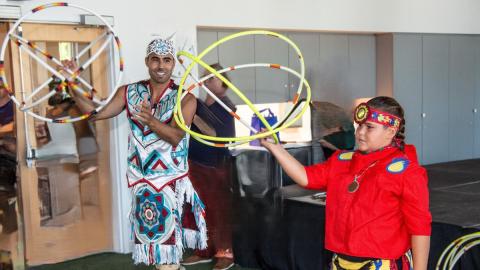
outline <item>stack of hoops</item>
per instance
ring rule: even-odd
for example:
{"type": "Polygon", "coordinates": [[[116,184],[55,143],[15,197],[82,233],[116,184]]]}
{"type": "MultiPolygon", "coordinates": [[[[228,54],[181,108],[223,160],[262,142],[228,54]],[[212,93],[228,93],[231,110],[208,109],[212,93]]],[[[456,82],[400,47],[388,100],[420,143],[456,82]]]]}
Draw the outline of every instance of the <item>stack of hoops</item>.
{"type": "Polygon", "coordinates": [[[480,232],[476,232],[458,238],[452,242],[445,248],[440,257],[438,261],[435,270],[450,270],[454,269],[454,267],[458,262],[463,255],[469,250],[474,247],[480,245],[480,232]]]}
{"type": "Polygon", "coordinates": [[[10,29],[2,45],[0,53],[0,82],[3,87],[8,90],[10,97],[20,110],[42,121],[60,123],[69,123],[85,119],[101,110],[113,97],[115,91],[112,91],[108,98],[104,101],[100,100],[94,95],[96,91],[88,82],[80,77],[80,74],[98,58],[102,52],[106,50],[109,44],[114,40],[118,55],[118,75],[113,89],[117,89],[121,83],[124,66],[120,41],[114,30],[103,17],[88,9],[68,3],[60,2],[42,5],[32,9],[20,18],[16,22],[10,29]],[[21,36],[21,24],[28,19],[34,14],[49,8],[60,8],[58,7],[79,9],[95,16],[105,25],[106,31],[91,42],[74,57],[73,61],[77,61],[93,47],[98,41],[104,40],[95,53],[75,70],[71,70],[67,68],[62,68],[69,76],[65,76],[55,67],[50,66],[47,62],[38,55],[39,54],[57,66],[62,66],[61,61],[57,59],[47,52],[42,50],[32,42],[26,39],[21,36]],[[9,87],[5,73],[4,65],[6,49],[11,40],[21,51],[25,52],[33,59],[53,74],[50,78],[32,90],[30,95],[26,96],[22,95],[21,101],[15,94],[19,92],[24,92],[23,86],[17,87],[15,91],[9,87]],[[94,111],[75,117],[70,117],[59,119],[51,119],[35,113],[32,109],[52,96],[57,93],[68,94],[66,89],[69,88],[89,98],[98,105],[94,111]],[[34,97],[43,89],[56,80],[59,80],[58,86],[52,89],[45,95],[39,98],[34,97]],[[81,88],[79,84],[80,82],[86,89],[81,88]]]}
{"type": "MultiPolygon", "coordinates": [[[[276,143],[280,142],[275,134],[298,121],[308,108],[311,98],[311,89],[305,77],[305,65],[303,56],[297,45],[288,38],[275,32],[260,30],[254,30],[236,33],[223,38],[212,44],[197,56],[193,55],[186,51],[177,52],[177,57],[185,70],[179,86],[177,102],[175,109],[174,118],[180,128],[191,134],[193,138],[205,144],[216,147],[227,147],[240,145],[256,139],[272,136],[276,143]],[[259,68],[269,68],[283,70],[299,78],[300,82],[294,98],[290,101],[294,105],[284,118],[273,125],[269,125],[265,118],[253,104],[238,88],[225,78],[222,74],[229,71],[252,67],[259,68]],[[236,65],[217,71],[212,68],[201,59],[213,49],[226,42],[246,35],[266,35],[288,43],[297,54],[300,65],[300,73],[288,67],[277,64],[267,63],[257,63],[236,65]],[[207,93],[236,119],[248,128],[255,135],[232,138],[208,136],[191,130],[186,126],[180,107],[183,97],[198,87],[202,87],[207,93]],[[267,130],[263,133],[250,126],[247,121],[230,109],[207,88],[203,82],[215,75],[221,80],[249,107],[265,126],[267,130]],[[200,79],[195,78],[191,73],[196,63],[212,73],[200,79]],[[185,88],[186,79],[190,76],[196,83],[185,88]],[[186,67],[182,58],[189,58],[193,62],[186,67]],[[302,108],[297,114],[293,114],[302,103],[302,108]],[[306,93],[301,92],[306,88],[306,93]]],[[[88,82],[80,77],[81,73],[106,49],[110,42],[114,40],[117,48],[119,63],[119,72],[113,89],[117,89],[121,83],[123,72],[123,61],[120,42],[113,29],[101,16],[92,11],[69,3],[60,2],[42,5],[34,8],[20,18],[9,31],[2,45],[0,55],[0,84],[9,91],[11,98],[20,110],[34,117],[47,122],[68,123],[86,119],[100,111],[114,97],[114,90],[104,102],[95,96],[96,91],[88,82]],[[58,7],[68,7],[82,10],[94,15],[106,26],[106,32],[94,40],[72,60],[78,61],[82,55],[88,52],[93,45],[103,39],[103,42],[91,58],[74,70],[63,67],[64,74],[46,62],[50,61],[57,66],[62,66],[61,62],[50,54],[42,50],[32,42],[21,36],[20,24],[37,12],[50,8],[58,7]],[[10,41],[19,46],[20,50],[25,52],[51,73],[51,77],[31,91],[29,95],[25,97],[23,87],[13,90],[9,87],[3,66],[7,47],[10,41]],[[70,117],[58,119],[51,119],[35,113],[32,109],[58,92],[68,96],[68,88],[89,98],[98,105],[93,111],[77,117],[70,117]],[[53,83],[56,82],[55,86],[45,95],[39,98],[35,97],[45,88],[53,83]],[[41,59],[40,54],[48,60],[41,59]],[[16,95],[19,91],[23,95],[16,95]]]]}
{"type": "Polygon", "coordinates": [[[274,137],[275,143],[279,142],[278,138],[275,134],[296,122],[308,108],[311,98],[311,89],[305,77],[305,66],[304,59],[298,47],[293,41],[282,35],[274,32],[262,30],[253,30],[251,31],[244,31],[227,36],[219,40],[208,47],[197,56],[195,56],[185,51],[181,51],[177,53],[177,57],[185,70],[184,74],[179,85],[178,96],[174,114],[174,118],[180,128],[189,133],[195,139],[207,145],[217,147],[231,147],[246,143],[253,140],[270,136],[274,137]],[[291,114],[298,106],[293,106],[289,113],[286,114],[284,118],[272,126],[268,124],[264,117],[252,103],[238,88],[225,78],[222,74],[229,71],[254,67],[258,67],[279,69],[291,73],[301,80],[294,98],[290,101],[295,105],[298,105],[302,92],[305,86],[306,92],[302,109],[290,119],[291,114]],[[293,48],[297,54],[300,64],[301,71],[299,73],[287,67],[278,64],[264,63],[259,63],[245,64],[233,66],[217,71],[201,60],[209,51],[226,42],[247,35],[266,35],[277,38],[286,42],[293,48]],[[185,121],[180,108],[181,101],[185,96],[197,87],[202,87],[210,96],[236,119],[245,126],[255,135],[231,138],[225,137],[214,137],[195,132],[185,125],[185,121]],[[214,76],[217,77],[227,85],[255,114],[265,126],[267,131],[260,133],[248,124],[247,121],[231,110],[206,87],[203,82],[214,76]],[[195,64],[199,64],[211,74],[199,79],[195,78],[191,73],[195,64]],[[189,75],[197,82],[189,86],[184,91],[186,79],[189,75]],[[185,57],[193,61],[188,67],[183,66],[184,60],[180,57],[185,57]]]}

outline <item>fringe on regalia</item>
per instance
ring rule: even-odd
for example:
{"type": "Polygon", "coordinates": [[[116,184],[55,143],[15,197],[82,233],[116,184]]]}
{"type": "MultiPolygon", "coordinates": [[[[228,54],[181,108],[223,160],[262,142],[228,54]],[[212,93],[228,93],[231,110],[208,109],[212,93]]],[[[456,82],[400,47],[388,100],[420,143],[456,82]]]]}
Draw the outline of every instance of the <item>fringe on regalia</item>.
{"type": "MultiPolygon", "coordinates": [[[[173,233],[175,233],[175,245],[166,245],[158,242],[146,243],[135,243],[133,251],[132,258],[135,264],[143,263],[148,265],[169,264],[179,264],[184,252],[184,248],[203,249],[207,249],[207,231],[205,219],[205,207],[192,185],[188,177],[176,181],[175,186],[176,209],[171,209],[175,214],[175,228],[173,233]],[[188,203],[192,206],[191,210],[195,219],[196,226],[198,230],[183,228],[182,225],[183,209],[184,203],[188,203]]],[[[129,217],[134,220],[134,207],[135,203],[132,203],[132,210],[129,217]]],[[[132,239],[135,239],[134,223],[132,219],[132,239]]],[[[163,192],[168,192],[165,187],[163,192]]]]}

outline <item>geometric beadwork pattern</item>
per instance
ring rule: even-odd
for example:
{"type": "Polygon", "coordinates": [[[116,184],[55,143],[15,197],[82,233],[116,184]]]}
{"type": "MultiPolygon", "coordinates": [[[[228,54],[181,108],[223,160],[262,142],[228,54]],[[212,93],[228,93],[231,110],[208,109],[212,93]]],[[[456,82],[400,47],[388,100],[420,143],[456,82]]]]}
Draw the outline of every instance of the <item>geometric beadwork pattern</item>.
{"type": "Polygon", "coordinates": [[[131,147],[135,149],[132,154],[128,157],[128,166],[132,169],[134,169],[143,174],[141,175],[151,175],[166,174],[170,174],[174,171],[168,167],[166,161],[163,160],[162,156],[156,150],[152,150],[152,151],[143,161],[140,155],[138,149],[135,147],[131,147]]]}
{"type": "Polygon", "coordinates": [[[188,134],[184,135],[179,144],[175,146],[160,138],[158,134],[152,131],[148,125],[144,125],[141,121],[136,120],[134,115],[138,110],[140,105],[145,103],[150,104],[152,116],[158,121],[166,125],[170,125],[172,120],[178,86],[172,81],[169,83],[156,100],[152,101],[149,81],[140,81],[126,86],[126,107],[127,115],[130,125],[130,129],[128,149],[128,166],[127,173],[128,185],[131,186],[141,183],[147,183],[159,190],[166,184],[172,180],[187,174],[188,166],[188,134]]]}
{"type": "Polygon", "coordinates": [[[140,241],[145,244],[154,242],[161,243],[169,238],[174,229],[174,214],[172,213],[173,199],[163,191],[157,192],[148,185],[145,185],[138,189],[134,195],[135,205],[135,211],[134,226],[135,234],[140,241]]]}
{"type": "Polygon", "coordinates": [[[184,137],[179,143],[177,146],[172,147],[172,149],[171,156],[174,163],[177,167],[180,167],[185,170],[188,163],[188,140],[184,137]]]}
{"type": "Polygon", "coordinates": [[[361,126],[364,122],[369,121],[375,122],[389,127],[399,128],[402,119],[395,115],[380,111],[367,105],[367,103],[360,103],[356,108],[354,114],[354,121],[361,126]]]}
{"type": "Polygon", "coordinates": [[[149,83],[148,81],[142,81],[127,86],[127,112],[132,131],[138,142],[144,146],[146,146],[159,140],[159,138],[148,126],[144,126],[141,122],[131,117],[130,113],[138,112],[138,107],[145,101],[152,106],[152,114],[156,119],[165,124],[169,124],[172,119],[174,106],[176,101],[177,86],[172,83],[169,88],[164,90],[160,99],[156,101],[152,101],[151,98],[149,83]]]}

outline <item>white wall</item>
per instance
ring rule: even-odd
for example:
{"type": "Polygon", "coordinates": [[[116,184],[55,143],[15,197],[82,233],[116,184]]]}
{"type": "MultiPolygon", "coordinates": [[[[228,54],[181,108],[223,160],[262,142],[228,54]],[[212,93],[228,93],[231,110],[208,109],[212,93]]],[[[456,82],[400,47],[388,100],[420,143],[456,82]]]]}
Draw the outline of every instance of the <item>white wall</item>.
{"type": "MultiPolygon", "coordinates": [[[[146,43],[150,40],[152,34],[168,35],[177,31],[177,39],[181,41],[188,40],[193,42],[196,38],[196,26],[215,26],[248,28],[294,29],[303,30],[380,32],[457,33],[480,34],[480,1],[474,0],[361,0],[299,0],[294,2],[285,0],[255,0],[229,1],[221,0],[187,1],[183,0],[175,1],[151,0],[125,1],[120,2],[95,0],[76,0],[67,2],[85,7],[101,14],[111,15],[115,17],[115,28],[123,43],[126,65],[126,81],[141,79],[146,75],[143,65],[143,54],[146,43]]],[[[65,9],[37,15],[43,19],[58,21],[79,21],[78,17],[65,9]]],[[[21,5],[24,12],[47,1],[12,1],[0,0],[0,4],[21,5]]]]}
{"type": "MultiPolygon", "coordinates": [[[[176,42],[181,45],[186,41],[190,46],[195,44],[197,26],[282,29],[295,30],[366,32],[407,32],[480,34],[480,0],[395,0],[299,0],[295,1],[279,0],[242,0],[232,1],[218,0],[190,1],[180,0],[174,1],[152,0],[124,1],[76,0],[67,2],[93,10],[100,14],[115,16],[115,30],[122,41],[125,63],[124,83],[146,78],[147,75],[143,60],[146,43],[151,40],[153,34],[167,36],[176,31],[176,42]]],[[[120,224],[114,231],[116,240],[115,247],[116,251],[128,251],[129,236],[126,216],[129,207],[128,194],[124,177],[126,154],[127,125],[124,116],[115,120],[112,132],[112,169],[113,181],[118,184],[114,193],[114,224],[120,224]]],[[[78,14],[62,7],[37,13],[34,20],[79,22],[78,14]]],[[[0,4],[21,5],[24,13],[46,1],[10,1],[0,0],[0,4]]]]}

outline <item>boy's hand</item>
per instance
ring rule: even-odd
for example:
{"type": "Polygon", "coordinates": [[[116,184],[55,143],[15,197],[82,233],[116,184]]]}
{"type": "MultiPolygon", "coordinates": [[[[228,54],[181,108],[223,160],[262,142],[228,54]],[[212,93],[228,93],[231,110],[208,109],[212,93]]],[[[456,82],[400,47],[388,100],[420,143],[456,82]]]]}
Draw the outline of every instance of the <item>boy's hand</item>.
{"type": "MultiPolygon", "coordinates": [[[[267,148],[271,146],[276,144],[272,135],[262,138],[259,139],[261,145],[267,148]]],[[[268,131],[267,129],[263,128],[262,128],[258,134],[264,133],[268,131]]]]}

